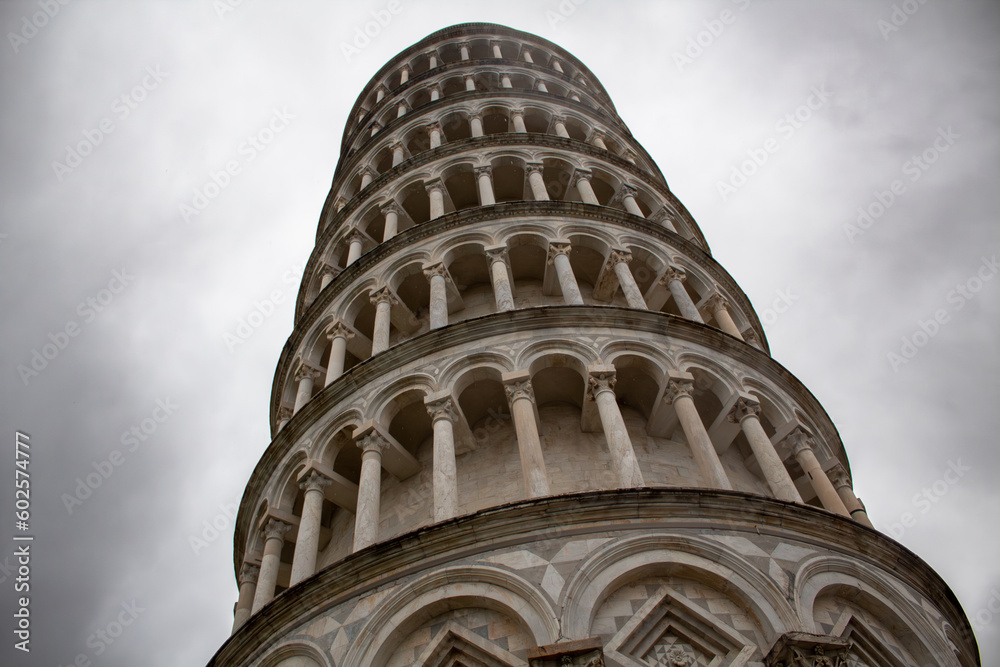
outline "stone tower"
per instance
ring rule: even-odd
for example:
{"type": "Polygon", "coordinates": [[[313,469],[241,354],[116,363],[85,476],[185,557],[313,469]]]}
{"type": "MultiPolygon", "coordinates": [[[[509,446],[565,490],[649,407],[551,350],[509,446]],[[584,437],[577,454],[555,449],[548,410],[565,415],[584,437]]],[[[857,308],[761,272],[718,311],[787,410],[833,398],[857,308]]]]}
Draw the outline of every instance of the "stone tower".
{"type": "Polygon", "coordinates": [[[398,54],[369,81],[350,113],[340,159],[298,295],[294,326],[274,376],[270,413],[273,438],[248,482],[237,520],[234,562],[240,586],[233,634],[210,663],[218,667],[523,666],[974,666],[980,661],[967,619],[947,585],[915,554],[873,529],[851,485],[849,462],[834,425],[811,393],[771,356],[755,310],[734,279],[712,257],[706,240],[651,158],[623,123],[599,80],[574,56],[540,37],[492,24],[462,24],[436,32],[398,54]]]}

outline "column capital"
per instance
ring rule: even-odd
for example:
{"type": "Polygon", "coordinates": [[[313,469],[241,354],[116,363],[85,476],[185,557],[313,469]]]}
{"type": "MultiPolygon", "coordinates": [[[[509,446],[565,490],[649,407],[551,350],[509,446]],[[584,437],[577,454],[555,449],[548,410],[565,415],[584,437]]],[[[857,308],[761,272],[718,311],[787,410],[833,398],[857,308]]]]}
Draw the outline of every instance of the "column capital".
{"type": "Polygon", "coordinates": [[[505,380],[502,376],[502,383],[503,383],[508,402],[511,405],[516,401],[520,399],[526,399],[533,403],[535,399],[530,374],[526,371],[511,373],[505,380]]]}
{"type": "Polygon", "coordinates": [[[480,166],[474,167],[474,173],[477,178],[481,177],[484,174],[488,175],[492,178],[492,165],[484,165],[480,166]]]}
{"type": "Polygon", "coordinates": [[[294,376],[296,382],[300,381],[305,378],[309,378],[315,380],[321,377],[322,373],[320,369],[308,363],[302,362],[296,370],[294,376]]]}
{"type": "Polygon", "coordinates": [[[392,142],[387,147],[394,152],[398,149],[398,150],[403,151],[404,147],[402,142],[397,140],[392,142]]]}
{"type": "Polygon", "coordinates": [[[457,43],[457,45],[460,49],[464,47],[465,48],[471,48],[470,46],[470,42],[466,40],[467,41],[461,41],[457,43]]]}
{"type": "MultiPolygon", "coordinates": [[[[472,120],[479,120],[481,123],[483,119],[482,110],[469,111],[469,115],[470,124],[472,120]]],[[[473,79],[472,75],[467,75],[466,78],[469,79],[473,79]]]]}
{"type": "Polygon", "coordinates": [[[848,657],[851,647],[851,642],[845,638],[798,632],[788,632],[779,637],[764,659],[763,664],[767,667],[781,667],[785,665],[792,665],[804,667],[837,667],[848,664],[848,657]]]}
{"type": "Polygon", "coordinates": [[[429,280],[435,276],[441,276],[450,281],[450,277],[447,269],[442,260],[434,264],[423,266],[423,273],[429,280]]]}
{"type": "Polygon", "coordinates": [[[261,528],[265,541],[272,539],[281,539],[287,531],[291,528],[291,524],[283,520],[271,517],[267,519],[266,523],[261,528]]]}
{"type": "Polygon", "coordinates": [[[492,262],[502,262],[506,264],[508,260],[507,254],[508,250],[505,245],[485,247],[484,251],[488,259],[492,262]]]}
{"type": "Polygon", "coordinates": [[[514,107],[509,110],[509,112],[512,119],[515,116],[522,116],[523,118],[524,113],[524,109],[520,107],[514,107]]]}
{"type": "Polygon", "coordinates": [[[626,184],[622,184],[611,199],[609,203],[611,205],[623,204],[624,200],[630,197],[635,199],[639,191],[633,186],[626,184]]]}
{"type": "Polygon", "coordinates": [[[852,488],[852,481],[846,470],[842,464],[837,463],[827,471],[828,476],[836,489],[844,488],[845,487],[852,488]]]}
{"type": "Polygon", "coordinates": [[[714,312],[717,312],[721,310],[728,311],[729,301],[720,293],[717,290],[706,299],[705,303],[708,308],[714,312]]]}
{"type": "Polygon", "coordinates": [[[323,473],[313,467],[304,472],[298,479],[298,485],[300,489],[306,492],[313,490],[323,491],[328,486],[332,484],[332,480],[323,473]]]}
{"type": "Polygon", "coordinates": [[[389,89],[388,88],[384,83],[380,83],[376,88],[375,90],[376,94],[380,91],[385,95],[389,93],[389,89]]]}
{"type": "Polygon", "coordinates": [[[344,233],[343,239],[349,243],[356,242],[363,243],[366,238],[366,236],[358,227],[352,226],[344,233]]]}
{"type": "Polygon", "coordinates": [[[341,271],[341,270],[324,263],[321,267],[319,271],[319,275],[321,278],[329,275],[331,279],[337,277],[341,271]]]}
{"type": "Polygon", "coordinates": [[[815,454],[815,442],[811,434],[801,426],[796,426],[788,435],[783,438],[780,444],[788,448],[792,455],[797,457],[802,451],[807,450],[811,451],[815,454]]]}
{"type": "Polygon", "coordinates": [[[435,58],[439,57],[436,49],[430,49],[432,50],[425,51],[423,54],[424,56],[429,58],[431,57],[435,57],[435,58]]]}
{"type": "Polygon", "coordinates": [[[576,169],[574,176],[574,183],[581,181],[579,180],[584,180],[590,182],[593,174],[590,170],[580,169],[576,169]]]}
{"type": "Polygon", "coordinates": [[[391,305],[397,305],[399,302],[388,286],[384,286],[373,290],[370,294],[370,302],[375,305],[378,305],[382,303],[388,303],[391,305]]]}
{"type": "Polygon", "coordinates": [[[376,430],[371,429],[361,436],[355,442],[356,446],[364,453],[375,451],[382,455],[390,446],[390,442],[376,430]]]}
{"type": "Polygon", "coordinates": [[[280,405],[278,409],[277,414],[278,421],[284,421],[290,419],[293,415],[293,408],[289,406],[285,405],[280,405]]]}
{"type": "Polygon", "coordinates": [[[335,338],[342,338],[346,340],[352,339],[355,335],[352,329],[342,322],[338,320],[330,324],[325,331],[326,338],[331,341],[335,338]]]}
{"type": "Polygon", "coordinates": [[[444,396],[435,398],[429,397],[425,398],[424,403],[433,423],[441,419],[446,419],[452,422],[458,422],[458,417],[451,396],[444,396]]]}
{"type": "Polygon", "coordinates": [[[588,142],[589,141],[595,138],[599,138],[602,139],[607,136],[606,132],[600,129],[595,128],[591,130],[591,131],[587,137],[588,142]]]}
{"type": "Polygon", "coordinates": [[[547,263],[552,265],[557,255],[565,255],[568,257],[572,249],[571,243],[567,240],[558,240],[549,242],[547,257],[547,263]]]}
{"type": "MultiPolygon", "coordinates": [[[[425,127],[428,132],[436,131],[442,132],[442,128],[439,121],[435,121],[428,123],[425,127]]],[[[433,86],[430,88],[435,88],[438,86],[433,86]]]]}
{"type": "Polygon", "coordinates": [[[380,204],[380,212],[384,215],[391,213],[395,213],[398,217],[404,213],[403,209],[395,200],[391,200],[380,204]]]}
{"type": "Polygon", "coordinates": [[[616,369],[611,365],[595,365],[588,368],[588,381],[587,400],[594,400],[598,394],[607,391],[614,393],[614,388],[617,380],[616,375],[616,369]]]}
{"type": "Polygon", "coordinates": [[[727,420],[731,423],[741,423],[745,419],[751,417],[757,418],[761,412],[760,403],[753,396],[745,395],[738,398],[727,416],[727,420]]]}
{"type": "Polygon", "coordinates": [[[676,280],[680,282],[684,282],[687,276],[686,272],[681,268],[673,265],[669,265],[661,278],[661,283],[665,284],[673,280],[676,280]]]}
{"type": "Polygon", "coordinates": [[[257,564],[244,561],[240,568],[238,579],[239,584],[250,583],[256,584],[259,576],[260,566],[257,564]]]}
{"type": "Polygon", "coordinates": [[[565,124],[566,120],[566,116],[559,114],[554,114],[551,118],[552,123],[561,123],[565,124]]]}
{"type": "Polygon", "coordinates": [[[425,181],[424,185],[427,192],[429,195],[435,189],[439,190],[443,195],[444,191],[444,187],[443,183],[440,178],[433,178],[425,181]]]}
{"type": "Polygon", "coordinates": [[[672,222],[676,217],[673,211],[665,205],[662,205],[649,216],[649,220],[658,224],[662,224],[664,220],[668,220],[672,222]]]}
{"type": "Polygon", "coordinates": [[[684,396],[693,397],[694,387],[694,376],[689,373],[683,372],[670,372],[667,376],[668,383],[663,399],[665,403],[670,404],[674,403],[677,398],[684,396]]]}
{"type": "Polygon", "coordinates": [[[627,264],[632,261],[633,257],[629,250],[620,248],[612,248],[608,259],[609,263],[612,267],[617,264],[623,262],[627,264]]]}
{"type": "Polygon", "coordinates": [[[536,172],[540,174],[542,173],[544,168],[544,164],[540,162],[527,162],[525,165],[525,170],[526,174],[530,174],[536,172]]]}
{"type": "Polygon", "coordinates": [[[761,344],[760,339],[755,330],[751,327],[741,332],[741,335],[744,341],[758,348],[761,344]]]}
{"type": "Polygon", "coordinates": [[[383,127],[381,123],[377,121],[373,121],[370,126],[372,130],[377,131],[381,130],[383,127]]]}

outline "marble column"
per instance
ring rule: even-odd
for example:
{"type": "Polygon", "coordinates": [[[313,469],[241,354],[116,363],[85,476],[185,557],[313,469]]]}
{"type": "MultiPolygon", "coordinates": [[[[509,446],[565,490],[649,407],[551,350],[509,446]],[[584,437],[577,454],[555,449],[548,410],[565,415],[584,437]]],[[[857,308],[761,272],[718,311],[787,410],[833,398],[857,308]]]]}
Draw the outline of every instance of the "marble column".
{"type": "Polygon", "coordinates": [[[855,494],[852,487],[851,482],[846,470],[842,465],[838,463],[829,471],[832,482],[839,496],[853,519],[862,524],[871,528],[875,528],[868,517],[864,504],[861,501],[855,494]]]}
{"type": "Polygon", "coordinates": [[[471,137],[483,137],[484,133],[482,116],[481,112],[477,112],[469,115],[471,137]]]}
{"type": "Polygon", "coordinates": [[[361,180],[360,189],[362,190],[366,188],[374,179],[378,175],[369,167],[365,167],[361,172],[361,180]]]}
{"type": "Polygon", "coordinates": [[[376,103],[381,102],[384,98],[387,93],[387,89],[384,85],[380,85],[376,90],[376,103]]]}
{"type": "Polygon", "coordinates": [[[494,58],[501,59],[503,58],[499,41],[491,41],[491,46],[494,58]]]}
{"type": "Polygon", "coordinates": [[[588,368],[588,397],[596,403],[610,454],[613,468],[618,476],[620,488],[631,488],[644,486],[644,482],[627,429],[617,402],[614,390],[616,379],[616,373],[613,365],[588,368]]]}
{"type": "Polygon", "coordinates": [[[553,242],[549,244],[547,262],[554,266],[565,305],[583,305],[583,300],[569,258],[571,250],[571,244],[567,242],[553,242]]]}
{"type": "Polygon", "coordinates": [[[543,164],[530,162],[525,165],[529,183],[532,193],[533,199],[537,201],[545,201],[550,199],[545,184],[543,174],[543,164]]]}
{"type": "Polygon", "coordinates": [[[284,543],[284,535],[291,525],[279,519],[269,518],[262,530],[265,540],[257,584],[250,614],[254,614],[274,598],[280,564],[281,553],[284,543]]]}
{"type": "Polygon", "coordinates": [[[554,116],[553,119],[554,128],[558,136],[566,138],[569,138],[570,136],[566,127],[565,122],[565,118],[560,116],[554,116]]]}
{"type": "Polygon", "coordinates": [[[540,79],[537,82],[537,89],[538,91],[547,93],[548,91],[547,87],[544,81],[540,79]]]}
{"type": "Polygon", "coordinates": [[[401,70],[401,75],[400,82],[401,84],[406,83],[409,79],[409,73],[410,75],[409,67],[404,65],[401,70]]]}
{"type": "Polygon", "coordinates": [[[715,489],[731,490],[732,486],[699,414],[693,400],[694,380],[693,376],[687,373],[670,373],[667,378],[668,385],[664,395],[665,403],[673,405],[683,432],[706,485],[715,489]]]}
{"type": "Polygon", "coordinates": [[[330,479],[313,468],[298,485],[304,492],[303,507],[296,540],[291,570],[289,587],[315,574],[321,526],[324,492],[325,488],[332,483],[330,479]]]}
{"type": "Polygon", "coordinates": [[[628,185],[622,185],[616,194],[613,203],[621,202],[627,212],[633,215],[645,218],[645,216],[638,204],[635,198],[637,194],[636,188],[628,185]]]}
{"type": "Polygon", "coordinates": [[[599,202],[594,192],[590,183],[592,175],[590,171],[584,170],[577,170],[575,176],[576,182],[576,186],[583,202],[588,204],[599,205],[599,202]]]}
{"type": "Polygon", "coordinates": [[[514,305],[507,265],[507,248],[503,246],[495,246],[484,249],[490,266],[490,274],[498,313],[514,309],[514,305]]]}
{"type": "Polygon", "coordinates": [[[480,206],[487,206],[496,204],[492,181],[492,166],[482,166],[473,168],[477,183],[480,202],[480,206]]]}
{"type": "Polygon", "coordinates": [[[523,111],[518,109],[518,110],[511,110],[511,117],[514,127],[514,133],[527,133],[526,124],[525,126],[523,111]]]}
{"type": "Polygon", "coordinates": [[[603,139],[604,135],[603,131],[598,130],[594,130],[591,135],[590,139],[590,143],[595,146],[604,150],[608,150],[606,145],[603,139]]]}
{"type": "Polygon", "coordinates": [[[608,260],[612,265],[629,307],[637,309],[647,309],[646,303],[629,267],[632,256],[629,251],[622,249],[612,249],[608,260]]]}
{"type": "Polygon", "coordinates": [[[459,42],[460,54],[460,60],[470,60],[470,52],[469,48],[470,46],[469,42],[459,42]]]}
{"type": "Polygon", "coordinates": [[[465,83],[465,91],[475,91],[476,87],[474,77],[471,75],[466,75],[464,79],[465,83]]]}
{"type": "Polygon", "coordinates": [[[392,166],[394,167],[400,164],[404,160],[405,156],[404,149],[402,143],[396,142],[391,145],[390,148],[392,152],[392,166]]]}
{"type": "Polygon", "coordinates": [[[535,415],[533,390],[528,372],[523,371],[504,375],[504,386],[514,423],[520,456],[524,485],[527,497],[531,498],[548,495],[550,491],[535,415]]]}
{"type": "Polygon", "coordinates": [[[500,73],[501,88],[506,89],[512,89],[512,82],[509,73],[500,73]]]}
{"type": "Polygon", "coordinates": [[[551,63],[552,68],[556,70],[557,72],[564,73],[564,71],[562,67],[560,62],[557,60],[553,59],[552,58],[551,63]]]}
{"type": "Polygon", "coordinates": [[[524,61],[530,63],[534,63],[531,53],[529,49],[525,48],[522,52],[522,57],[524,61]]]}
{"type": "Polygon", "coordinates": [[[438,101],[441,97],[441,88],[437,85],[433,85],[429,87],[429,95],[431,101],[438,101]]]}
{"type": "Polygon", "coordinates": [[[320,272],[320,291],[322,292],[339,273],[339,271],[328,265],[324,265],[320,272]]]}
{"type": "Polygon", "coordinates": [[[581,101],[581,98],[575,93],[571,93],[570,95],[570,99],[574,101],[579,102],[581,101]]]}
{"type": "Polygon", "coordinates": [[[375,137],[382,128],[381,124],[377,122],[373,122],[371,126],[370,133],[370,137],[375,137]]]}
{"type": "Polygon", "coordinates": [[[850,518],[850,514],[827,475],[823,470],[813,450],[815,444],[809,433],[800,427],[796,427],[790,434],[783,439],[782,444],[787,444],[802,469],[806,474],[823,507],[828,510],[850,518]]]}
{"type": "Polygon", "coordinates": [[[442,261],[422,269],[430,284],[429,311],[429,326],[431,330],[447,326],[448,320],[447,282],[448,278],[447,271],[442,261]]]}
{"type": "Polygon", "coordinates": [[[717,292],[710,296],[706,303],[712,312],[721,330],[743,341],[743,336],[730,315],[728,309],[728,301],[719,293],[717,292]]]}
{"type": "Polygon", "coordinates": [[[426,182],[425,186],[429,199],[429,219],[432,220],[444,215],[444,186],[440,179],[433,179],[426,182]]]}
{"type": "Polygon", "coordinates": [[[686,279],[686,274],[683,269],[673,266],[669,266],[663,276],[660,280],[661,284],[664,284],[673,296],[675,304],[683,317],[696,322],[703,323],[703,319],[690,296],[682,284],[686,279]]]}
{"type": "Polygon", "coordinates": [[[342,322],[336,321],[327,328],[326,335],[327,339],[331,341],[331,349],[324,386],[328,386],[335,380],[342,375],[345,366],[347,341],[354,337],[353,331],[342,322]]]}
{"type": "Polygon", "coordinates": [[[779,457],[772,443],[766,434],[759,420],[760,407],[757,401],[749,397],[739,397],[728,416],[730,422],[739,424],[752,450],[770,489],[776,498],[791,502],[803,503],[801,498],[783,463],[779,457]]]}
{"type": "Polygon", "coordinates": [[[305,363],[301,363],[294,376],[297,386],[295,401],[293,409],[293,414],[298,412],[311,399],[315,380],[322,376],[321,370],[305,363]]]}
{"type": "Polygon", "coordinates": [[[348,236],[349,246],[348,255],[346,263],[349,266],[359,259],[362,253],[364,236],[359,230],[355,229],[348,236]]]}
{"type": "Polygon", "coordinates": [[[383,287],[371,292],[370,300],[376,307],[374,322],[372,354],[373,356],[387,349],[389,345],[391,326],[391,307],[399,302],[388,287],[383,287]]]}
{"type": "Polygon", "coordinates": [[[438,65],[438,60],[436,51],[431,51],[424,55],[426,55],[428,59],[428,69],[435,69],[438,65]]]}
{"type": "Polygon", "coordinates": [[[430,149],[434,149],[440,147],[442,143],[442,132],[440,124],[435,122],[427,126],[428,134],[429,135],[430,149]]]}
{"type": "Polygon", "coordinates": [[[381,462],[383,454],[389,446],[389,442],[376,431],[372,430],[355,442],[362,451],[362,455],[353,546],[353,553],[363,549],[377,541],[380,516],[381,474],[382,469],[381,462]]]}
{"type": "Polygon", "coordinates": [[[278,424],[277,429],[278,431],[282,430],[294,414],[293,409],[286,405],[281,405],[278,410],[277,414],[278,424]]]}
{"type": "Polygon", "coordinates": [[[260,570],[259,566],[251,563],[244,562],[241,567],[239,575],[239,595],[234,614],[233,633],[251,617],[253,601],[260,570]]]}
{"type": "Polygon", "coordinates": [[[398,233],[399,218],[403,211],[401,207],[393,201],[381,205],[380,210],[384,216],[383,242],[387,241],[393,237],[398,233]]]}
{"type": "Polygon", "coordinates": [[[763,351],[763,346],[758,335],[753,328],[747,328],[741,332],[741,337],[744,341],[758,349],[763,351]]]}
{"type": "Polygon", "coordinates": [[[424,401],[432,420],[433,436],[433,477],[434,521],[443,521],[457,515],[458,511],[457,473],[455,453],[454,423],[458,420],[451,397],[443,397],[424,401]]]}

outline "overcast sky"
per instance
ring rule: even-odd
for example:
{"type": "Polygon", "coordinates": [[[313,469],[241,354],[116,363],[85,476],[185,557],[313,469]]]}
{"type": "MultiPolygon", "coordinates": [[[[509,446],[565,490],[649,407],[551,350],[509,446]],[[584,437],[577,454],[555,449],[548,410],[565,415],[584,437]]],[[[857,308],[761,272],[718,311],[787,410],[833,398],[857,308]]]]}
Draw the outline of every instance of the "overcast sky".
{"type": "Polygon", "coordinates": [[[2,159],[0,239],[3,452],[0,456],[0,590],[4,665],[68,665],[82,653],[96,665],[157,667],[204,664],[229,634],[237,591],[232,564],[232,522],[228,516],[268,440],[267,415],[273,370],[292,323],[292,304],[337,160],[345,118],[363,85],[393,55],[433,31],[462,21],[493,21],[540,35],[570,50],[600,78],[633,134],[659,164],[671,187],[699,222],[716,258],[746,291],[765,325],[773,355],[815,394],[839,428],[853,467],[855,485],[877,527],[894,534],[945,578],[976,624],[985,664],[1000,664],[1000,620],[988,608],[1000,605],[998,398],[998,133],[1000,5],[990,1],[905,2],[912,15],[887,0],[660,2],[438,2],[399,0],[399,12],[349,59],[343,48],[386,2],[126,2],[37,0],[0,3],[0,155],[2,159]],[[32,652],[28,661],[11,648],[14,430],[31,435],[32,652]],[[281,302],[246,341],[230,349],[224,337],[275,291],[281,302]],[[230,160],[240,168],[196,216],[181,213],[230,160]],[[132,623],[109,645],[96,635],[123,614],[132,623]],[[258,149],[246,142],[271,123],[282,130],[258,149]],[[99,487],[77,491],[78,481],[104,470],[99,487]],[[223,527],[217,538],[204,527],[212,521],[223,527]],[[144,439],[122,436],[135,426],[144,439]]]}

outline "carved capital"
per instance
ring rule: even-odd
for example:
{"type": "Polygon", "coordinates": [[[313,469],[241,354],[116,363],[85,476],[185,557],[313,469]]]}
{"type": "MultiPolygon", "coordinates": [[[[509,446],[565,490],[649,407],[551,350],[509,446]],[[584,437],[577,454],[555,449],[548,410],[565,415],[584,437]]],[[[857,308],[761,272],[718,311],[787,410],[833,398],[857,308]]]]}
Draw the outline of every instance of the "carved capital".
{"type": "Polygon", "coordinates": [[[400,205],[394,201],[388,201],[390,202],[383,203],[380,207],[380,211],[384,216],[394,212],[398,216],[402,216],[404,213],[404,211],[400,205]]]}
{"type": "Polygon", "coordinates": [[[590,371],[588,378],[588,390],[587,395],[588,399],[593,400],[600,392],[609,391],[613,393],[616,382],[616,373],[613,371],[590,371]]]}
{"type": "Polygon", "coordinates": [[[388,303],[390,306],[398,304],[398,300],[388,286],[374,290],[370,295],[370,302],[377,306],[384,303],[388,303]]]}
{"type": "Polygon", "coordinates": [[[552,123],[554,124],[561,123],[565,125],[566,121],[566,117],[562,115],[553,115],[552,118],[552,123]]]}
{"type": "Polygon", "coordinates": [[[344,239],[349,243],[355,243],[355,242],[363,244],[366,237],[362,231],[356,227],[352,227],[346,232],[344,239]]]}
{"type": "Polygon", "coordinates": [[[843,465],[838,463],[827,471],[828,476],[836,489],[839,489],[845,487],[852,488],[851,479],[843,465]]]}
{"type": "Polygon", "coordinates": [[[256,564],[247,562],[243,562],[241,566],[238,579],[241,586],[243,583],[256,583],[258,579],[260,567],[256,564]]]}
{"type": "Polygon", "coordinates": [[[331,341],[335,338],[342,338],[346,340],[349,340],[354,337],[354,332],[347,325],[340,321],[336,321],[326,328],[326,338],[331,341]]]}
{"type": "Polygon", "coordinates": [[[486,175],[492,177],[492,165],[487,165],[485,166],[479,166],[474,168],[474,173],[477,179],[485,174],[486,175]]]}
{"type": "Polygon", "coordinates": [[[761,344],[760,339],[755,330],[748,328],[740,333],[744,341],[756,347],[760,347],[761,344]]]}
{"type": "Polygon", "coordinates": [[[521,108],[511,108],[509,112],[512,119],[516,116],[523,117],[525,111],[521,108]]]}
{"type": "Polygon", "coordinates": [[[333,267],[325,263],[320,269],[319,274],[321,278],[328,276],[332,279],[337,277],[341,271],[341,270],[333,267]]]}
{"type": "Polygon", "coordinates": [[[802,451],[807,450],[814,451],[814,441],[810,433],[800,426],[796,426],[781,442],[781,446],[788,447],[792,455],[797,457],[802,451]]]}
{"type": "Polygon", "coordinates": [[[508,259],[506,246],[496,246],[483,249],[490,263],[498,262],[507,263],[508,259]]]}
{"type": "Polygon", "coordinates": [[[732,423],[740,423],[745,419],[749,417],[757,418],[761,411],[759,402],[752,398],[742,396],[739,397],[727,416],[727,420],[732,423]]]}
{"type": "Polygon", "coordinates": [[[425,189],[429,196],[433,190],[439,190],[443,195],[444,191],[444,186],[442,182],[439,178],[435,178],[425,182],[425,189]]]}
{"type": "Polygon", "coordinates": [[[440,419],[446,419],[452,422],[458,422],[458,417],[451,397],[442,397],[425,403],[426,408],[431,418],[433,423],[440,419]]]}
{"type": "Polygon", "coordinates": [[[364,177],[364,176],[368,176],[373,180],[377,178],[378,174],[374,169],[369,166],[364,166],[360,171],[360,175],[364,177]]]}
{"type": "Polygon", "coordinates": [[[291,418],[293,414],[293,408],[289,406],[285,405],[281,405],[278,409],[277,415],[278,421],[285,421],[291,418]]]}
{"type": "Polygon", "coordinates": [[[263,525],[262,531],[265,541],[273,539],[283,539],[284,534],[291,528],[290,524],[282,520],[274,518],[269,518],[264,526],[263,525]]]}
{"type": "Polygon", "coordinates": [[[728,311],[729,301],[723,296],[718,291],[709,296],[705,303],[712,312],[728,311]]]}
{"type": "Polygon", "coordinates": [[[372,451],[378,452],[381,456],[390,446],[388,440],[375,430],[372,430],[359,438],[356,443],[359,449],[366,453],[372,451]]]}
{"type": "Polygon", "coordinates": [[[623,202],[625,198],[630,197],[634,199],[638,193],[637,189],[634,187],[626,184],[622,184],[612,199],[610,204],[615,205],[623,202]]]}
{"type": "MultiPolygon", "coordinates": [[[[425,127],[428,133],[436,131],[440,133],[442,132],[442,128],[440,122],[435,121],[435,122],[430,123],[425,127]]],[[[433,89],[437,88],[437,86],[430,87],[433,89]]]]}
{"type": "Polygon", "coordinates": [[[588,170],[577,169],[574,175],[574,182],[577,183],[582,180],[585,181],[590,182],[592,177],[592,171],[588,170]]]}
{"type": "Polygon", "coordinates": [[[549,244],[547,258],[547,263],[552,265],[557,255],[565,255],[568,257],[572,249],[571,243],[567,241],[554,241],[549,244]]]}
{"type": "Polygon", "coordinates": [[[306,378],[317,380],[322,374],[321,369],[306,363],[301,363],[295,373],[294,378],[296,382],[298,382],[306,378]]]}
{"type": "Polygon", "coordinates": [[[685,271],[679,267],[678,267],[672,265],[668,266],[661,279],[662,284],[666,284],[673,280],[676,280],[680,282],[684,282],[687,276],[685,271]]]}
{"type": "Polygon", "coordinates": [[[617,264],[623,262],[627,264],[631,262],[633,258],[631,252],[625,249],[621,249],[613,248],[610,253],[608,260],[611,267],[613,267],[617,264]]]}
{"type": "Polygon", "coordinates": [[[664,394],[664,403],[671,404],[679,397],[684,396],[693,397],[694,385],[693,380],[679,379],[672,379],[668,381],[667,391],[664,394]]]}
{"type": "Polygon", "coordinates": [[[789,632],[781,636],[764,659],[764,666],[769,667],[847,667],[851,641],[838,637],[817,635],[801,632],[789,632]]]}
{"type": "Polygon", "coordinates": [[[528,175],[533,173],[537,173],[542,174],[544,167],[543,163],[539,162],[528,162],[525,166],[525,170],[528,175]]]}
{"type": "Polygon", "coordinates": [[[423,269],[423,273],[429,280],[436,276],[444,277],[447,281],[449,278],[449,274],[443,262],[439,262],[432,265],[426,266],[423,269]]]}
{"type": "Polygon", "coordinates": [[[516,380],[505,383],[504,386],[508,402],[511,406],[516,400],[525,399],[534,402],[533,388],[530,379],[516,380]]]}
{"type": "Polygon", "coordinates": [[[314,490],[322,491],[332,483],[332,479],[312,468],[304,477],[299,480],[299,488],[306,492],[314,490]]]}

